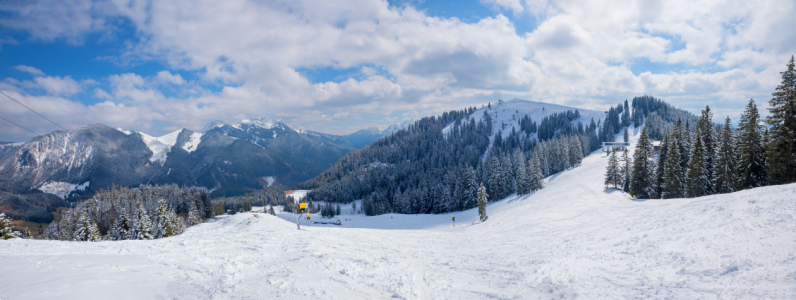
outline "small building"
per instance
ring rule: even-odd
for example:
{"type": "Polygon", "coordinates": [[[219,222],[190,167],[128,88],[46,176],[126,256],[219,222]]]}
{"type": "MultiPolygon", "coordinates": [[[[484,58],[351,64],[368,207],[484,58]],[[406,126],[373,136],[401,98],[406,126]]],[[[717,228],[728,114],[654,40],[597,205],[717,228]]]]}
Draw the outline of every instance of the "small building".
{"type": "Polygon", "coordinates": [[[661,145],[661,141],[657,141],[653,140],[652,142],[653,148],[653,156],[657,157],[658,154],[660,150],[661,145]]]}
{"type": "Polygon", "coordinates": [[[610,152],[614,150],[619,151],[623,151],[627,149],[628,146],[629,148],[630,143],[628,142],[604,142],[603,141],[602,146],[604,152],[610,152]]]}

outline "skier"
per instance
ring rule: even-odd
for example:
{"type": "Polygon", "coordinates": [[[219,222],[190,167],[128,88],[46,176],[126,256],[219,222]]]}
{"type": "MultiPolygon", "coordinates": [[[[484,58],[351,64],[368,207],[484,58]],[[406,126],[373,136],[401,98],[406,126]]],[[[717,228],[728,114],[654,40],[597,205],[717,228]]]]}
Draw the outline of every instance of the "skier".
{"type": "Polygon", "coordinates": [[[453,227],[455,227],[455,216],[452,216],[453,227]]]}
{"type": "Polygon", "coordinates": [[[306,219],[307,225],[309,225],[310,219],[310,214],[307,214],[306,219]]]}

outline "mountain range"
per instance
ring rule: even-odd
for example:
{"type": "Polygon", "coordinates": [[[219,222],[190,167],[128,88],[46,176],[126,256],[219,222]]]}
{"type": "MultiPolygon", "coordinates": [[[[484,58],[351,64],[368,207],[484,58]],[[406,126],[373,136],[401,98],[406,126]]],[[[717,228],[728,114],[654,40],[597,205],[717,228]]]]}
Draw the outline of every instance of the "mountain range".
{"type": "Polygon", "coordinates": [[[233,124],[217,121],[210,122],[201,132],[182,129],[157,137],[141,132],[108,127],[102,124],[94,124],[70,131],[57,131],[37,137],[23,143],[0,143],[0,190],[27,195],[38,190],[63,198],[78,197],[115,185],[132,186],[143,184],[176,184],[204,188],[212,192],[214,196],[235,195],[274,184],[291,185],[317,176],[347,153],[400,128],[398,124],[382,131],[360,131],[345,137],[304,130],[297,130],[278,120],[250,119],[233,124]]]}

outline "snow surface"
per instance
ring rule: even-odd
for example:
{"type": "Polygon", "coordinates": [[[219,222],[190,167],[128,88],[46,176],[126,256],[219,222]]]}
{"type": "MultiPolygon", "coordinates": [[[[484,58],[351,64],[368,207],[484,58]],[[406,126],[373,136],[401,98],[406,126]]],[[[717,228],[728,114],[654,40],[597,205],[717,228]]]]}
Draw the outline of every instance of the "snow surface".
{"type": "Polygon", "coordinates": [[[584,159],[581,166],[546,178],[546,188],[522,197],[511,196],[488,206],[489,220],[479,223],[476,209],[444,215],[340,215],[342,226],[301,223],[301,230],[296,230],[295,215],[280,213],[276,216],[254,213],[241,213],[189,228],[183,235],[158,240],[87,243],[14,239],[0,242],[0,299],[37,299],[132,298],[207,299],[211,298],[298,299],[623,299],[796,299],[796,184],[758,188],[730,194],[671,200],[632,200],[622,192],[604,189],[603,176],[608,158],[597,151],[584,159]],[[456,215],[456,227],[452,226],[451,215],[456,215]]]}
{"type": "Polygon", "coordinates": [[[119,131],[127,135],[133,134],[131,133],[134,131],[125,130],[121,128],[115,128],[119,131]]]}
{"type": "Polygon", "coordinates": [[[0,150],[1,148],[10,147],[17,147],[21,146],[25,144],[25,142],[16,142],[18,143],[14,143],[0,144],[0,150]]]}
{"type": "Polygon", "coordinates": [[[231,126],[240,129],[242,124],[246,124],[266,129],[271,129],[282,124],[280,120],[267,119],[263,118],[257,119],[244,119],[239,123],[231,126]]]}
{"type": "Polygon", "coordinates": [[[189,153],[193,152],[197,147],[201,141],[201,137],[203,136],[203,133],[199,132],[195,132],[191,134],[189,141],[185,142],[182,148],[189,153]]]}
{"type": "Polygon", "coordinates": [[[82,184],[78,185],[64,182],[46,182],[40,187],[38,189],[45,193],[52,194],[61,198],[66,199],[72,192],[77,191],[84,191],[88,187],[90,182],[87,181],[82,184]]]}
{"type": "Polygon", "coordinates": [[[293,200],[299,201],[304,198],[309,191],[310,190],[291,190],[290,192],[289,190],[287,196],[291,196],[295,199],[293,200]]]}
{"type": "Polygon", "coordinates": [[[149,135],[142,132],[137,132],[141,135],[144,142],[147,146],[153,153],[152,157],[150,159],[151,162],[156,162],[163,166],[167,158],[168,153],[171,151],[171,147],[175,145],[179,134],[183,129],[181,129],[159,137],[154,137],[149,135]]]}
{"type": "Polygon", "coordinates": [[[266,176],[261,178],[266,182],[269,187],[274,184],[275,180],[276,181],[275,177],[271,176],[266,176]]]}

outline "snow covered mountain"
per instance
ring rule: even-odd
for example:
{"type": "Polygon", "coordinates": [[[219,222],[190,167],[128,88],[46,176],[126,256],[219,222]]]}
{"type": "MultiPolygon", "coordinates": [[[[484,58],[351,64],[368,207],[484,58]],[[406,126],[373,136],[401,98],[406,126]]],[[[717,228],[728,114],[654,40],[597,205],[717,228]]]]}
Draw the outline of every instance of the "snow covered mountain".
{"type": "Polygon", "coordinates": [[[351,141],[356,148],[361,148],[370,145],[374,141],[406,127],[412,122],[406,121],[404,122],[391,125],[384,129],[380,129],[379,127],[372,127],[360,130],[350,134],[342,136],[351,141]]]}
{"type": "Polygon", "coordinates": [[[182,129],[160,136],[153,136],[143,132],[115,129],[99,124],[88,126],[69,132],[57,131],[31,140],[25,143],[0,143],[0,189],[13,192],[25,192],[36,189],[65,198],[109,187],[113,184],[125,186],[144,184],[168,184],[173,183],[235,193],[276,183],[288,185],[311,178],[327,168],[346,153],[354,149],[350,141],[338,136],[308,131],[294,130],[282,122],[263,119],[253,119],[234,124],[215,121],[206,126],[207,132],[198,132],[182,129]]]}
{"type": "Polygon", "coordinates": [[[796,219],[795,184],[757,188],[733,193],[686,199],[652,200],[633,200],[623,192],[604,189],[603,178],[608,159],[603,153],[595,152],[585,158],[581,165],[545,179],[545,189],[523,196],[511,195],[487,206],[488,221],[479,222],[477,209],[457,212],[455,228],[449,214],[387,214],[368,218],[362,214],[349,215],[352,206],[344,205],[341,226],[312,224],[297,232],[295,214],[277,212],[277,216],[257,213],[241,213],[192,227],[179,236],[149,241],[65,242],[15,239],[0,243],[4,272],[0,272],[0,298],[49,299],[103,298],[114,293],[133,299],[168,298],[208,299],[213,298],[370,299],[796,299],[795,279],[796,219]]]}
{"type": "Polygon", "coordinates": [[[0,160],[0,189],[23,192],[28,190],[42,188],[62,195],[70,195],[74,190],[69,190],[66,186],[75,186],[86,185],[90,188],[106,188],[112,184],[127,185],[139,184],[142,177],[152,173],[160,165],[151,161],[153,154],[145,142],[145,137],[137,133],[127,134],[101,124],[95,124],[71,131],[58,131],[34,138],[20,146],[0,160]]]}
{"type": "Polygon", "coordinates": [[[11,142],[0,142],[0,159],[1,159],[18,148],[24,144],[24,142],[13,143],[11,142]]]}

